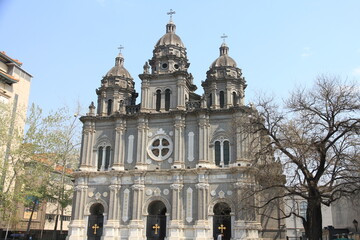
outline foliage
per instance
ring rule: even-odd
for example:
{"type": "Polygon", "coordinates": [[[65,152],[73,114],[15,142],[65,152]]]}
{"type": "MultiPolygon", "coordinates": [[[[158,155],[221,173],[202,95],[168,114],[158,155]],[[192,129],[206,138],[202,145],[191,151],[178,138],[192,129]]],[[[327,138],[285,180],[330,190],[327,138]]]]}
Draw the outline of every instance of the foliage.
{"type": "Polygon", "coordinates": [[[65,188],[63,180],[71,174],[71,169],[75,166],[79,153],[80,132],[78,126],[77,115],[69,114],[69,108],[62,108],[45,116],[40,108],[35,106],[34,104],[30,107],[25,126],[25,132],[17,119],[21,116],[11,114],[11,107],[4,104],[0,104],[2,112],[1,119],[4,123],[0,128],[0,132],[5,134],[0,136],[1,146],[5,146],[11,141],[11,146],[6,156],[1,156],[1,178],[4,179],[0,193],[0,209],[3,220],[11,217],[16,223],[15,212],[19,205],[30,206],[35,198],[39,202],[45,202],[51,198],[57,199],[61,207],[68,205],[71,200],[70,187],[65,188]],[[17,121],[11,134],[9,134],[9,127],[12,121],[17,121]]]}

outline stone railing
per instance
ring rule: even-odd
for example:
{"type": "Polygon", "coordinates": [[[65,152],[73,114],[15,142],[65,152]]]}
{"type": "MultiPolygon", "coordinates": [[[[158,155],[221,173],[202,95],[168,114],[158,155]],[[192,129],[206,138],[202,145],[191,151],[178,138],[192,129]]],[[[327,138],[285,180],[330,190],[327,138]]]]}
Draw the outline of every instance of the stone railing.
{"type": "Polygon", "coordinates": [[[132,105],[126,106],[126,114],[134,114],[139,112],[140,110],[140,104],[136,105],[132,105]]]}
{"type": "Polygon", "coordinates": [[[190,111],[191,110],[200,109],[201,107],[201,101],[188,101],[190,102],[186,102],[186,110],[190,111]]]}

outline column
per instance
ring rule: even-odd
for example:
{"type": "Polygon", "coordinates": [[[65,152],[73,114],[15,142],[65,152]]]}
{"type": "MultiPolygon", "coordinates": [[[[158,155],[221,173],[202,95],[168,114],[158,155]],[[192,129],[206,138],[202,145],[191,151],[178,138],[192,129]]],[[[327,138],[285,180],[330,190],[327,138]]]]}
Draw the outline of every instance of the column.
{"type": "Polygon", "coordinates": [[[181,192],[183,185],[178,183],[174,183],[176,184],[171,184],[170,187],[172,190],[172,220],[181,220],[182,218],[181,213],[183,209],[182,199],[181,192]]]}
{"type": "Polygon", "coordinates": [[[213,82],[211,86],[212,98],[213,99],[212,104],[213,105],[212,108],[214,109],[218,109],[219,107],[218,102],[219,104],[219,101],[217,91],[217,86],[215,82],[213,82]]]}
{"type": "Polygon", "coordinates": [[[78,185],[74,188],[75,202],[74,200],[73,211],[73,220],[70,222],[69,227],[68,235],[67,239],[70,240],[74,240],[83,239],[86,234],[86,229],[87,223],[85,218],[84,220],[84,211],[86,202],[87,192],[88,187],[84,185],[78,185]]]}
{"type": "Polygon", "coordinates": [[[137,139],[137,152],[136,167],[139,169],[145,169],[146,167],[145,163],[146,157],[146,150],[147,146],[146,145],[147,141],[148,129],[148,120],[144,117],[139,117],[138,122],[138,127],[137,125],[138,130],[137,139]]]}
{"type": "Polygon", "coordinates": [[[109,208],[109,220],[118,220],[119,218],[119,206],[120,202],[119,199],[119,195],[120,185],[116,184],[114,184],[109,186],[110,193],[109,208]]]}
{"type": "Polygon", "coordinates": [[[179,79],[177,82],[177,104],[176,102],[177,109],[181,110],[185,110],[186,109],[185,104],[185,88],[186,84],[184,79],[179,79]]]}
{"type": "MultiPolygon", "coordinates": [[[[209,184],[206,182],[200,182],[194,186],[196,187],[196,188],[198,192],[198,218],[196,222],[194,227],[195,231],[195,240],[203,240],[212,239],[212,235],[210,225],[208,221],[207,211],[207,207],[209,202],[209,184]]],[[[201,177],[202,174],[198,176],[201,177]]]]}
{"type": "Polygon", "coordinates": [[[228,107],[227,108],[231,107],[231,106],[235,105],[232,101],[232,97],[231,88],[230,86],[226,86],[226,105],[224,105],[228,107]]]}
{"type": "Polygon", "coordinates": [[[124,170],[124,161],[125,153],[124,155],[125,143],[125,138],[126,124],[126,120],[120,119],[119,119],[116,124],[116,128],[115,129],[116,133],[115,137],[114,156],[114,162],[112,168],[116,170],[124,170]]]}
{"type": "Polygon", "coordinates": [[[175,240],[179,240],[184,238],[184,227],[182,217],[183,203],[183,199],[182,194],[183,184],[181,183],[175,183],[170,185],[170,187],[172,190],[172,201],[171,218],[169,229],[169,239],[175,240]]]}
{"type": "MultiPolygon", "coordinates": [[[[208,154],[208,133],[209,121],[208,116],[204,113],[200,113],[198,116],[199,136],[199,141],[198,145],[199,149],[199,164],[207,164],[209,163],[208,154]]],[[[204,167],[203,165],[200,166],[204,167]]]]}
{"type": "Polygon", "coordinates": [[[185,121],[184,117],[180,114],[175,116],[174,125],[175,130],[175,134],[174,139],[175,139],[174,146],[174,162],[173,166],[177,168],[184,168],[184,157],[183,153],[185,152],[184,131],[185,125],[185,121]]]}
{"type": "Polygon", "coordinates": [[[78,185],[74,188],[75,196],[76,194],[76,199],[75,204],[76,202],[74,214],[74,220],[83,220],[84,216],[84,211],[86,200],[88,186],[82,185],[78,185]]]}
{"type": "Polygon", "coordinates": [[[143,183],[136,183],[131,187],[133,191],[132,213],[132,220],[130,221],[129,230],[129,239],[134,240],[142,240],[143,238],[144,232],[146,229],[145,224],[142,219],[142,208],[144,200],[144,189],[145,187],[143,183]]]}
{"type": "Polygon", "coordinates": [[[198,221],[203,221],[207,220],[207,209],[209,197],[209,184],[207,183],[199,183],[194,186],[197,188],[198,192],[198,221]]]}
{"type": "Polygon", "coordinates": [[[86,121],[84,124],[83,131],[82,144],[81,151],[81,155],[80,159],[81,159],[80,169],[83,170],[88,169],[86,168],[92,167],[92,158],[93,142],[95,130],[93,129],[93,125],[92,121],[86,121]]]}

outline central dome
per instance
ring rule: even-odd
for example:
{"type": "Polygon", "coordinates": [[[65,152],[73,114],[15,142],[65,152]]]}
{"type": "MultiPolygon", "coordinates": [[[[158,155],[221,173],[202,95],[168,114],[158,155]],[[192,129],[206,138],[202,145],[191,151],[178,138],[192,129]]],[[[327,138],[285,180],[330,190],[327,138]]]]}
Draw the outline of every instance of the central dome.
{"type": "Polygon", "coordinates": [[[175,24],[171,21],[166,25],[166,34],[161,37],[156,44],[155,47],[170,45],[172,45],[180,47],[185,48],[185,47],[182,41],[179,36],[175,34],[175,30],[176,28],[175,24]]]}

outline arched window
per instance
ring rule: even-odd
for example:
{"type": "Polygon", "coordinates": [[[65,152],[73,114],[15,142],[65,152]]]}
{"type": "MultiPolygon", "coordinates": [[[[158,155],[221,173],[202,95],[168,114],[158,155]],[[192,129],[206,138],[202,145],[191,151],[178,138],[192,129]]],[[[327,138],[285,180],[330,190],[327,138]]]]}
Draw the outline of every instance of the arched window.
{"type": "Polygon", "coordinates": [[[106,171],[109,167],[110,163],[110,157],[111,147],[109,146],[106,147],[105,162],[105,169],[106,171]]]}
{"type": "Polygon", "coordinates": [[[218,167],[220,165],[221,159],[221,152],[220,141],[216,141],[215,144],[215,163],[218,167]]]}
{"type": "Polygon", "coordinates": [[[111,148],[110,146],[105,146],[107,147],[100,146],[98,149],[98,156],[97,169],[98,171],[102,170],[106,170],[109,168],[110,164],[111,148]]]}
{"type": "Polygon", "coordinates": [[[237,99],[236,92],[233,92],[232,96],[233,94],[233,106],[236,106],[237,104],[237,99]]]}
{"type": "Polygon", "coordinates": [[[215,164],[218,166],[225,166],[229,165],[230,161],[230,145],[228,140],[217,140],[219,141],[215,141],[215,164]]]}
{"type": "Polygon", "coordinates": [[[165,92],[165,110],[168,111],[169,111],[170,107],[170,89],[166,89],[165,92]]]}
{"type": "Polygon", "coordinates": [[[207,102],[208,107],[211,107],[212,105],[212,95],[210,92],[208,99],[208,104],[207,102]]]}
{"type": "Polygon", "coordinates": [[[160,111],[161,105],[161,90],[157,90],[156,93],[156,111],[160,111]]]}
{"type": "Polygon", "coordinates": [[[230,156],[229,147],[229,143],[228,141],[224,141],[223,144],[223,148],[224,154],[223,152],[224,160],[223,158],[224,162],[224,165],[229,165],[230,156]]]}
{"type": "Polygon", "coordinates": [[[220,91],[219,96],[220,94],[219,99],[220,97],[219,101],[220,99],[219,103],[220,101],[220,108],[224,108],[225,99],[224,98],[224,91],[220,91]]]}
{"type": "Polygon", "coordinates": [[[101,170],[102,162],[103,148],[104,147],[99,147],[98,150],[98,160],[97,169],[99,172],[100,168],[101,170]]]}
{"type": "Polygon", "coordinates": [[[107,109],[107,115],[110,115],[112,112],[112,100],[110,99],[108,100],[107,109]]]}

